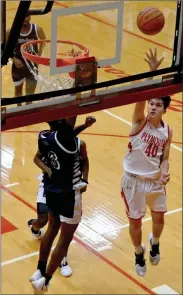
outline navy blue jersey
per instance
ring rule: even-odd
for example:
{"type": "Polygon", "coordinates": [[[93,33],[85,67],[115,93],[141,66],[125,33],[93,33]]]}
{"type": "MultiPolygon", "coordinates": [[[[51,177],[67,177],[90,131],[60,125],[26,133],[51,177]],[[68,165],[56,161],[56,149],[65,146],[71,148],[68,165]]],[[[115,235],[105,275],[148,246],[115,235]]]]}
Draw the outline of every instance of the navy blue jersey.
{"type": "MultiPolygon", "coordinates": [[[[39,39],[37,31],[37,25],[35,24],[30,24],[30,29],[28,33],[20,33],[20,37],[19,35],[17,42],[15,46],[14,53],[14,57],[20,59],[24,64],[25,62],[24,57],[23,57],[20,49],[23,44],[27,42],[37,40],[39,39]]],[[[39,53],[38,52],[38,45],[36,44],[32,45],[31,44],[30,53],[35,54],[39,53]]],[[[27,49],[26,51],[28,51],[27,49]]]]}
{"type": "Polygon", "coordinates": [[[80,142],[78,138],[73,139],[72,145],[72,149],[69,150],[64,143],[64,139],[63,141],[59,139],[59,135],[57,131],[42,131],[39,135],[38,143],[38,147],[42,157],[42,159],[47,166],[52,169],[52,175],[50,179],[45,173],[44,178],[45,187],[46,191],[55,192],[69,191],[72,190],[74,184],[77,184],[81,179],[82,174],[81,169],[81,163],[79,147],[80,146],[80,142]]]}

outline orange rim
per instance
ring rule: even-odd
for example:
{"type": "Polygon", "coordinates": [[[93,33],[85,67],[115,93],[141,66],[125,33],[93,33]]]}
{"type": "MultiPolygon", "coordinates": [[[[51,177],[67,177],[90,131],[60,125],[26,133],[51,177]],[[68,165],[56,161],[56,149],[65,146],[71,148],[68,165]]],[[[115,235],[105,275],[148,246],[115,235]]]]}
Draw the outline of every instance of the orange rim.
{"type": "MultiPolygon", "coordinates": [[[[66,66],[74,64],[77,59],[83,57],[89,57],[89,49],[82,45],[78,43],[70,41],[64,40],[57,40],[57,43],[61,43],[73,45],[77,46],[83,51],[81,56],[74,57],[72,56],[66,56],[65,54],[65,57],[59,58],[56,59],[56,66],[59,67],[66,66]]],[[[27,47],[34,44],[48,43],[52,42],[49,40],[35,40],[28,42],[24,43],[21,47],[21,51],[25,59],[26,59],[37,64],[48,66],[50,65],[50,59],[49,57],[45,57],[34,55],[25,51],[26,47],[27,47]]]]}

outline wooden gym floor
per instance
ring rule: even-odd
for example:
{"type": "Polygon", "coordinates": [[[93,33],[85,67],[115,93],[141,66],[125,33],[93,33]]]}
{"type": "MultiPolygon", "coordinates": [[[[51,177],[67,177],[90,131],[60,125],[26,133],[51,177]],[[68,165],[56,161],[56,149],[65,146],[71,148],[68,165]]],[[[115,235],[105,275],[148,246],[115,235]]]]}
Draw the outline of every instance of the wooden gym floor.
{"type": "MultiPolygon", "coordinates": [[[[123,172],[122,167],[122,161],[127,147],[132,111],[132,105],[107,110],[92,114],[97,118],[97,124],[81,134],[80,138],[86,141],[90,160],[90,173],[88,190],[83,196],[83,219],[77,231],[69,251],[69,262],[73,269],[73,275],[67,279],[60,276],[59,269],[54,275],[49,290],[49,294],[164,294],[172,289],[180,295],[182,291],[182,166],[182,94],[173,95],[171,105],[164,118],[174,130],[174,134],[170,157],[171,180],[167,187],[168,197],[168,210],[164,232],[161,241],[161,262],[157,268],[153,267],[149,264],[147,255],[148,274],[143,278],[137,277],[134,268],[134,254],[128,232],[128,221],[120,194],[120,179],[123,172]]],[[[2,294],[34,294],[28,280],[36,268],[40,242],[32,237],[26,222],[36,216],[36,194],[39,183],[37,177],[40,172],[34,164],[32,160],[37,148],[37,136],[39,131],[47,128],[47,124],[39,124],[2,133],[2,152],[1,164],[2,210],[2,294]]],[[[100,70],[98,80],[113,79],[119,76],[145,71],[147,67],[143,59],[145,51],[157,47],[159,53],[166,57],[162,66],[171,65],[174,30],[173,25],[175,21],[176,7],[176,1],[158,2],[154,1],[153,5],[162,9],[166,19],[166,24],[162,33],[152,38],[141,34],[136,27],[135,20],[137,13],[144,7],[150,6],[150,2],[130,2],[125,2],[125,10],[122,53],[123,57],[121,63],[112,67],[100,70]]],[[[64,39],[72,39],[88,46],[95,55],[104,55],[113,48],[113,38],[115,27],[115,16],[113,11],[104,14],[103,12],[93,14],[72,16],[72,25],[65,19],[64,27],[57,32],[64,39]],[[91,39],[90,32],[98,32],[99,36],[91,39]]],[[[10,65],[3,68],[2,87],[3,96],[13,96],[14,89],[10,73],[10,65]]],[[[32,21],[43,27],[49,39],[50,35],[50,15],[42,17],[32,17],[32,21]]],[[[151,223],[148,211],[143,224],[143,242],[148,245],[147,237],[151,229],[151,223]]],[[[17,7],[17,1],[7,2],[8,10],[7,22],[10,27],[17,7]]],[[[76,5],[81,5],[81,1],[67,2],[55,2],[54,9],[76,5]]],[[[43,2],[35,1],[34,8],[43,7],[43,2]]],[[[77,123],[84,123],[85,115],[78,118],[77,123]]]]}

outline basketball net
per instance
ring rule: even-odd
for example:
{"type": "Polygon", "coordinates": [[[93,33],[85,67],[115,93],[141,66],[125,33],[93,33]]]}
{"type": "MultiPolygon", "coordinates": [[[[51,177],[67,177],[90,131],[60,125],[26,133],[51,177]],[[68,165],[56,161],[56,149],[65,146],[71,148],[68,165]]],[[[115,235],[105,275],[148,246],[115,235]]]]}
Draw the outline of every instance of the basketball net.
{"type": "MultiPolygon", "coordinates": [[[[39,65],[24,58],[26,65],[30,72],[34,77],[37,81],[37,88],[36,92],[41,92],[41,93],[50,91],[68,89],[74,87],[75,79],[71,78],[69,74],[70,73],[66,74],[67,73],[51,76],[50,77],[49,71],[49,67],[39,64],[39,65]]],[[[59,55],[62,55],[66,57],[69,56],[77,56],[81,55],[81,53],[75,45],[66,44],[59,43],[58,46],[57,51],[59,51],[59,55]]],[[[35,56],[38,56],[38,54],[34,49],[32,45],[25,49],[31,54],[35,56]]],[[[50,46],[50,44],[45,44],[43,51],[41,55],[42,56],[43,56],[49,51],[48,46],[50,46]]]]}
{"type": "MultiPolygon", "coordinates": [[[[97,79],[97,63],[95,57],[89,57],[89,50],[81,44],[75,43],[71,41],[67,41],[57,40],[57,52],[55,57],[56,61],[57,67],[62,67],[66,65],[76,65],[74,72],[66,74],[58,74],[50,76],[49,70],[50,60],[51,45],[50,40],[34,40],[26,43],[22,45],[21,50],[22,55],[25,61],[27,67],[30,72],[34,77],[37,82],[36,92],[40,93],[53,91],[67,89],[74,87],[89,85],[96,83],[97,79]],[[41,55],[37,55],[40,50],[42,51],[41,55]]],[[[79,92],[75,95],[78,99],[81,97],[79,92]]],[[[91,95],[94,95],[95,91],[91,91],[91,95]]],[[[60,97],[64,98],[69,95],[60,97]]]]}

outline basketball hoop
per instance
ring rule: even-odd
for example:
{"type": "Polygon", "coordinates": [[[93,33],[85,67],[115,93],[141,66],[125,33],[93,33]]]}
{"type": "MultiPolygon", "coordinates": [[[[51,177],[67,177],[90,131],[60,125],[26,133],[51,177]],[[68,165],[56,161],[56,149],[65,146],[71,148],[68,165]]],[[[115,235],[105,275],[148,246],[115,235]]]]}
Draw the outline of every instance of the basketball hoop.
{"type": "MultiPolygon", "coordinates": [[[[55,90],[71,88],[75,86],[75,72],[70,73],[66,74],[57,74],[53,76],[50,76],[49,69],[50,64],[51,42],[50,40],[34,40],[29,42],[25,43],[21,46],[21,52],[24,59],[26,63],[27,67],[31,73],[38,82],[40,88],[40,92],[45,92],[55,90]],[[38,55],[38,52],[42,45],[42,51],[41,55],[38,55]]],[[[62,67],[77,64],[77,59],[81,62],[89,59],[89,50],[84,46],[78,43],[70,41],[57,40],[57,53],[55,58],[57,67],[62,67]]]]}
{"type": "MultiPolygon", "coordinates": [[[[70,41],[58,40],[57,41],[57,50],[56,63],[57,67],[61,67],[74,64],[76,59],[79,57],[88,57],[89,55],[89,49],[84,46],[78,43],[70,41]]],[[[21,47],[21,51],[25,59],[35,63],[47,66],[51,65],[50,64],[50,57],[40,56],[37,53],[36,55],[34,50],[32,50],[34,45],[44,45],[44,47],[50,51],[50,47],[49,50],[48,48],[48,44],[50,46],[51,42],[50,40],[35,40],[23,44],[21,47]]]]}

